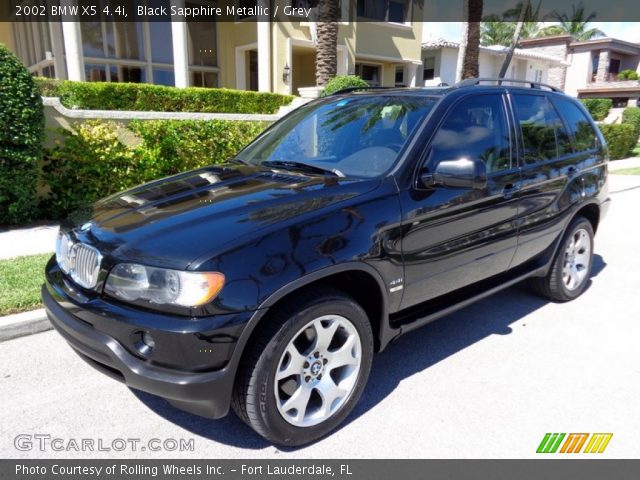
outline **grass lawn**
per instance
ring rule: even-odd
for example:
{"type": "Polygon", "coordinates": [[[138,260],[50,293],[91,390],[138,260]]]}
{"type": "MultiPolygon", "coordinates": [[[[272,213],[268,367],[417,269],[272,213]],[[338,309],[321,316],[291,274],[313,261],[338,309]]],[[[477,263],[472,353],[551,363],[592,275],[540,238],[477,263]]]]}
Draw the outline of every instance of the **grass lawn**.
{"type": "Polygon", "coordinates": [[[52,253],[38,255],[26,256],[0,260],[0,316],[36,309],[41,307],[40,288],[44,280],[44,268],[52,253]]]}
{"type": "Polygon", "coordinates": [[[640,145],[639,143],[632,151],[632,156],[635,157],[640,157],[640,145]]]}
{"type": "Polygon", "coordinates": [[[640,167],[630,167],[632,168],[628,168],[614,171],[610,172],[611,174],[616,175],[640,175],[640,167]]]}

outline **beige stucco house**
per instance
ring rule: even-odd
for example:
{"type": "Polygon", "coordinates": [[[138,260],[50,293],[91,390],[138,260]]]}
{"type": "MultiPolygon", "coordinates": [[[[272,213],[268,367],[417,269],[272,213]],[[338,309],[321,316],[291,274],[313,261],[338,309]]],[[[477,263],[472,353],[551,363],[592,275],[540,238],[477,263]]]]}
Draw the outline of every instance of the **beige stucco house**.
{"type": "MultiPolygon", "coordinates": [[[[37,75],[69,80],[143,82],[182,87],[191,86],[222,87],[293,94],[298,95],[301,88],[315,86],[315,23],[308,18],[256,22],[254,18],[249,17],[223,22],[155,22],[143,21],[120,23],[111,21],[81,22],[0,23],[0,41],[16,52],[28,68],[37,75]]],[[[365,2],[341,2],[343,17],[359,21],[342,21],[339,26],[338,51],[338,74],[359,74],[374,86],[416,85],[421,83],[422,2],[411,0],[374,0],[365,2]]],[[[310,3],[293,0],[263,0],[273,8],[310,3]]],[[[193,3],[213,3],[209,0],[186,0],[186,5],[193,3]]],[[[122,0],[133,5],[134,0],[122,0]]]]}
{"type": "Polygon", "coordinates": [[[600,38],[587,41],[577,41],[569,35],[522,40],[521,47],[528,51],[550,55],[565,61],[566,65],[557,67],[551,70],[549,83],[565,90],[568,94],[581,98],[612,98],[616,106],[636,105],[640,96],[640,82],[636,80],[623,80],[617,77],[622,70],[640,71],[640,44],[633,43],[613,38],[600,38]]]}

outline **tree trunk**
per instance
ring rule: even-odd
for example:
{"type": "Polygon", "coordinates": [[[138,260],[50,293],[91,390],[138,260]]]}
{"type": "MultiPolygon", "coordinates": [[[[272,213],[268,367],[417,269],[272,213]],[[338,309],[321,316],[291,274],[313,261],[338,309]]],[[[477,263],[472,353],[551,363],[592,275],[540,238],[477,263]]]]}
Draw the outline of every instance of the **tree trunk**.
{"type": "Polygon", "coordinates": [[[524,23],[529,6],[529,0],[525,0],[524,4],[523,2],[518,22],[516,26],[512,40],[499,73],[499,78],[504,78],[507,72],[513,56],[515,50],[520,38],[524,25],[524,23]]]}
{"type": "MultiPolygon", "coordinates": [[[[468,22],[461,22],[461,39],[459,47],[456,68],[456,74],[455,81],[458,82],[462,79],[463,69],[464,62],[466,54],[466,49],[468,41],[468,22]]],[[[466,7],[466,0],[465,2],[465,9],[466,7]]],[[[466,19],[466,13],[465,16],[466,19]]]]}
{"type": "Polygon", "coordinates": [[[482,18],[483,4],[483,0],[465,0],[466,14],[469,21],[467,24],[466,46],[464,56],[461,79],[479,77],[479,57],[480,35],[480,23],[482,18]]]}
{"type": "Polygon", "coordinates": [[[337,74],[337,44],[339,12],[339,0],[320,0],[318,4],[317,39],[316,66],[316,82],[317,86],[324,86],[337,74]]]}

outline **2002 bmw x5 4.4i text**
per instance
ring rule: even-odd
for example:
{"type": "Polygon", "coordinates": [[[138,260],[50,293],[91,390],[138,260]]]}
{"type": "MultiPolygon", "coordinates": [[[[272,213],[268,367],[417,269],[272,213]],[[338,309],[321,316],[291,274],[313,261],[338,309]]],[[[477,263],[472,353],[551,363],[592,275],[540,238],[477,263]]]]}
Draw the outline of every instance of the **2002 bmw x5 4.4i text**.
{"type": "Polygon", "coordinates": [[[298,445],[317,440],[340,424],[355,406],[367,382],[373,355],[402,334],[526,278],[537,291],[555,301],[568,301],[580,295],[588,284],[592,263],[594,234],[608,207],[607,152],[603,137],[581,104],[556,90],[534,82],[517,86],[475,79],[451,87],[424,89],[352,89],[313,101],[275,123],[226,164],[207,167],[159,180],[109,197],[74,215],[61,227],[56,254],[47,265],[42,297],[53,325],[80,356],[96,368],[134,388],[159,395],[181,409],[214,419],[226,415],[230,407],[260,434],[276,444],[298,445]]]}

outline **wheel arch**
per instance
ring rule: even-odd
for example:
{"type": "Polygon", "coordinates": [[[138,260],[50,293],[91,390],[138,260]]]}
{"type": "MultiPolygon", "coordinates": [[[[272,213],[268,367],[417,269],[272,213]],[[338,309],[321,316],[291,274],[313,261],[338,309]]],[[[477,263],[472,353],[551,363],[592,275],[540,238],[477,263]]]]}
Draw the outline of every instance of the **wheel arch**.
{"type": "Polygon", "coordinates": [[[577,216],[581,216],[586,218],[591,224],[595,235],[600,221],[600,209],[599,205],[595,202],[590,202],[580,207],[573,216],[571,220],[567,225],[568,226],[577,216]]]}
{"type": "Polygon", "coordinates": [[[234,361],[239,361],[261,322],[268,321],[269,314],[297,292],[310,289],[315,285],[321,285],[330,286],[352,296],[360,304],[367,314],[372,327],[376,351],[383,349],[389,341],[388,322],[388,300],[383,279],[379,273],[370,265],[360,262],[349,262],[342,264],[328,267],[309,274],[294,281],[277,290],[265,300],[254,314],[239,339],[234,352],[234,361]]]}

